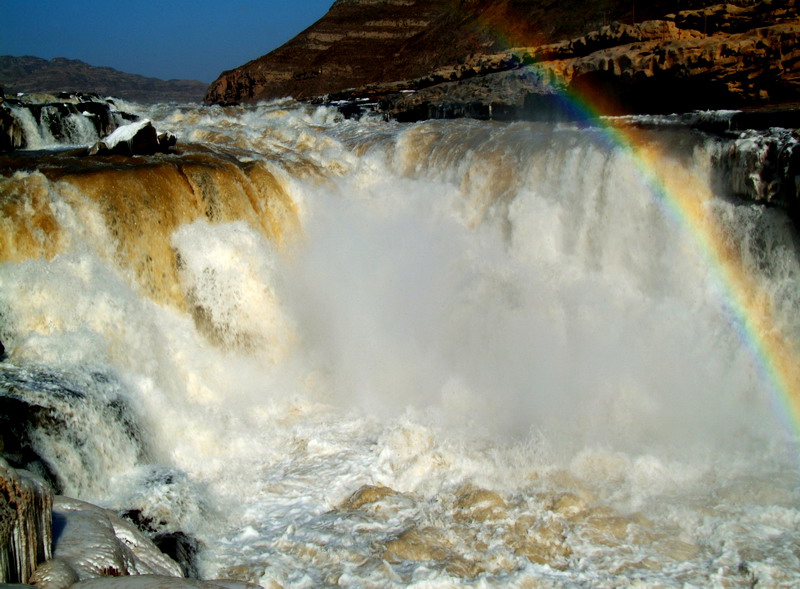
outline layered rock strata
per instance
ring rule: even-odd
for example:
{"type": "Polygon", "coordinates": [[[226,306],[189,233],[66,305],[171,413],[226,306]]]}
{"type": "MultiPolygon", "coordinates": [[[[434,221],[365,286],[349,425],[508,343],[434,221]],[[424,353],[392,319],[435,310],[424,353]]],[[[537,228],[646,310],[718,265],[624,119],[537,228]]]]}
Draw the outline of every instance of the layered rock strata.
{"type": "Polygon", "coordinates": [[[222,73],[206,92],[205,102],[224,104],[255,101],[288,96],[302,99],[375,83],[426,76],[437,68],[463,62],[472,55],[484,55],[517,46],[537,46],[584,35],[614,21],[630,22],[656,18],[669,12],[703,7],[711,3],[707,0],[656,0],[639,4],[614,0],[566,0],[559,2],[535,0],[337,0],[323,18],[281,47],[236,69],[222,73]]]}
{"type": "MultiPolygon", "coordinates": [[[[635,23],[610,22],[608,14],[625,14],[616,3],[602,3],[605,26],[589,7],[580,6],[588,17],[580,21],[561,13],[567,6],[576,11],[575,1],[560,7],[545,6],[545,2],[513,2],[522,24],[509,25],[503,48],[497,29],[512,17],[512,3],[496,1],[462,3],[456,8],[444,1],[425,4],[428,24],[397,48],[374,40],[355,42],[354,30],[376,10],[400,16],[417,4],[410,0],[400,8],[388,0],[340,2],[322,20],[279,50],[222,76],[210,87],[205,100],[222,103],[257,100],[287,95],[302,99],[325,93],[329,101],[381,101],[380,110],[389,117],[405,120],[467,116],[482,118],[555,118],[575,116],[561,98],[564,93],[581,95],[605,114],[681,112],[696,109],[746,108],[800,103],[800,25],[795,0],[770,0],[743,5],[725,4],[695,7],[686,2],[656,2],[636,14],[635,23]],[[311,44],[307,38],[328,30],[327,44],[311,44]],[[297,68],[300,62],[316,68],[310,77],[297,68]],[[381,69],[361,63],[365,55],[381,64],[381,69]],[[361,17],[343,10],[357,5],[364,9],[361,17]],[[533,23],[534,8],[549,16],[533,23]],[[428,42],[433,31],[439,31],[439,43],[428,42]],[[557,35],[581,33],[565,40],[557,35]],[[341,74],[348,68],[359,75],[341,74]],[[516,39],[528,43],[511,46],[516,39]],[[691,8],[670,13],[671,8],[691,8]],[[453,25],[443,31],[442,23],[453,25]]],[[[381,22],[403,28],[388,17],[381,22]]]]}
{"type": "Polygon", "coordinates": [[[616,23],[579,38],[543,46],[519,48],[476,58],[458,66],[440,68],[425,78],[381,86],[377,85],[335,95],[334,99],[360,98],[381,99],[380,110],[390,117],[405,120],[452,117],[549,119],[575,116],[574,103],[562,97],[578,96],[604,114],[684,112],[697,109],[735,109],[794,104],[800,102],[800,19],[788,8],[794,8],[795,0],[789,0],[770,10],[748,11],[729,5],[707,8],[703,28],[714,31],[712,35],[683,27],[699,24],[698,10],[631,25],[616,23]]]}

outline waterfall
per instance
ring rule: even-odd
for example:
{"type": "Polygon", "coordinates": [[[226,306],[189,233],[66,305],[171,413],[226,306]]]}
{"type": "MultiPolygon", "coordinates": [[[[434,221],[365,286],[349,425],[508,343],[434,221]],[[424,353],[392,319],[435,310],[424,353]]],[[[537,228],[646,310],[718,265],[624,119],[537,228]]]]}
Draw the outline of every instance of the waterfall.
{"type": "Polygon", "coordinates": [[[773,131],[736,135],[702,133],[665,118],[628,122],[639,153],[598,126],[459,120],[403,124],[373,119],[345,120],[334,110],[280,101],[247,107],[137,106],[157,128],[179,135],[178,153],[114,160],[20,153],[18,170],[0,177],[0,336],[9,356],[0,366],[0,399],[14,397],[65,420],[67,436],[33,432],[28,448],[72,494],[117,511],[138,510],[161,531],[186,530],[202,540],[201,574],[294,586],[448,584],[569,586],[573,585],[787,583],[800,581],[794,546],[799,522],[796,436],[752,338],[779,334],[791,351],[800,337],[800,268],[791,191],[796,154],[791,134],[773,131]],[[737,288],[720,269],[726,263],[747,277],[749,299],[770,319],[763,334],[748,333],[735,305],[737,288]],[[681,216],[675,186],[681,191],[695,217],[681,216]],[[725,247],[709,248],[710,226],[725,247]]]}
{"type": "Polygon", "coordinates": [[[0,105],[0,151],[19,149],[33,150],[73,146],[86,146],[109,134],[117,127],[126,123],[133,116],[118,110],[111,99],[100,99],[97,95],[63,94],[58,96],[38,95],[21,95],[17,98],[5,98],[0,105]]]}

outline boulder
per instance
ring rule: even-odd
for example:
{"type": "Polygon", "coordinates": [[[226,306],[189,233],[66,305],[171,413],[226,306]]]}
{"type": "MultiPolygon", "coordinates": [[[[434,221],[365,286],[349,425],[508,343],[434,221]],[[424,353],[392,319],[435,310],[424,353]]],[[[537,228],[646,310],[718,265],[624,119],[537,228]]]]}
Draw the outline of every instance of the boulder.
{"type": "Polygon", "coordinates": [[[53,495],[49,487],[43,480],[29,472],[12,468],[4,459],[0,458],[0,583],[27,583],[38,564],[51,557],[52,535],[52,513],[53,495]]]}
{"type": "Polygon", "coordinates": [[[122,155],[126,156],[143,155],[152,155],[156,153],[168,153],[178,140],[172,133],[158,133],[150,120],[144,119],[118,128],[112,133],[91,147],[88,152],[89,155],[122,155]]]}

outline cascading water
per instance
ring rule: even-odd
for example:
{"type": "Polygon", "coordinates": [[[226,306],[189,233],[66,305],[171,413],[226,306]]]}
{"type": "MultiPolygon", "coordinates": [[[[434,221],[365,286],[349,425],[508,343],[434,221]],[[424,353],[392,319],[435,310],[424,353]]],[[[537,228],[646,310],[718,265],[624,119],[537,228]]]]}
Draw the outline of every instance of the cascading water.
{"type": "MultiPolygon", "coordinates": [[[[202,539],[201,573],[292,586],[567,586],[795,584],[800,578],[796,446],[776,411],[776,394],[744,337],[713,264],[688,226],[671,215],[626,150],[595,129],[564,125],[447,121],[403,125],[371,120],[342,121],[334,111],[278,102],[249,108],[152,107],[143,115],[179,136],[182,153],[105,164],[54,157],[47,172],[21,171],[0,180],[5,238],[0,269],[0,337],[10,352],[5,375],[59,374],[58,382],[92,382],[83,393],[100,399],[82,412],[84,435],[110,441],[90,448],[103,475],[70,467],[71,490],[115,510],[137,509],[164,528],[181,529],[202,539]],[[107,401],[124,398],[126,418],[111,418],[107,401]],[[109,389],[92,377],[64,376],[108,374],[109,389]]],[[[718,178],[722,141],[673,126],[653,127],[638,136],[660,154],[658,174],[684,174],[707,195],[702,214],[725,232],[783,335],[797,342],[799,270],[794,230],[782,211],[728,199],[718,178]]],[[[58,473],[59,463],[43,439],[39,451],[58,473]]]]}
{"type": "Polygon", "coordinates": [[[91,145],[117,127],[126,123],[129,115],[118,110],[111,99],[101,99],[95,95],[75,95],[65,94],[58,96],[41,94],[39,95],[22,95],[17,98],[7,98],[2,103],[4,142],[0,144],[0,150],[20,148],[31,149],[55,149],[61,146],[91,145]]]}

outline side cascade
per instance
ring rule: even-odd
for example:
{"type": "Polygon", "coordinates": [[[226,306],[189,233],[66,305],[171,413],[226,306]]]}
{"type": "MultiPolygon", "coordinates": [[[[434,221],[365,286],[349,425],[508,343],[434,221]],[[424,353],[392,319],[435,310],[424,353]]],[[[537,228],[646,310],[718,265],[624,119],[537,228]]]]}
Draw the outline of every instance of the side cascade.
{"type": "Polygon", "coordinates": [[[19,95],[14,97],[0,95],[0,153],[20,149],[40,149],[61,146],[91,144],[111,133],[118,127],[138,118],[134,115],[119,111],[111,98],[104,99],[95,94],[69,93],[60,93],[56,95],[44,94],[19,95]]]}

